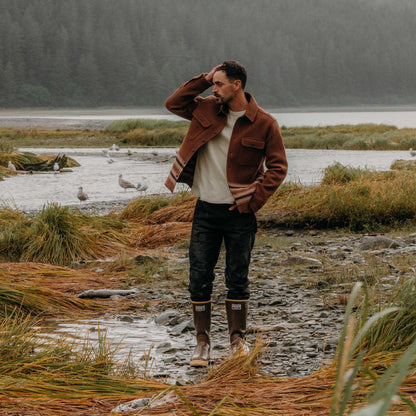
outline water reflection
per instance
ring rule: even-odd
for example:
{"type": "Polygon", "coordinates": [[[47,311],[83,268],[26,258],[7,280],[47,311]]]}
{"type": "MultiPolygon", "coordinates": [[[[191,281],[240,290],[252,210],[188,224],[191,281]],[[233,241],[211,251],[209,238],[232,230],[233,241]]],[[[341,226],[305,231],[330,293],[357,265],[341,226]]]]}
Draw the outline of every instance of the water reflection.
{"type": "Polygon", "coordinates": [[[53,338],[63,336],[69,336],[77,340],[89,339],[93,345],[98,344],[99,337],[105,336],[106,341],[111,344],[111,349],[115,350],[114,358],[122,364],[129,357],[139,370],[148,372],[147,376],[167,376],[171,378],[185,378],[187,367],[178,364],[175,360],[175,354],[179,351],[183,351],[193,340],[193,336],[187,332],[179,337],[171,337],[166,326],[156,324],[153,319],[134,319],[127,317],[128,319],[117,319],[111,318],[75,321],[66,319],[50,321],[43,327],[41,332],[45,336],[53,338]]]}

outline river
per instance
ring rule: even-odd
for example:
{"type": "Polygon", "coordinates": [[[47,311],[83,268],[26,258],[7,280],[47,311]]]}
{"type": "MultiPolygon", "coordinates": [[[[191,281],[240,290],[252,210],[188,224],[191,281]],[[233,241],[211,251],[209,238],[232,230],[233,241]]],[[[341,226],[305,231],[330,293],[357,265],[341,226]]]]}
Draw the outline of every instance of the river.
{"type": "MultiPolygon", "coordinates": [[[[82,165],[69,173],[22,175],[8,178],[0,183],[0,202],[25,210],[41,209],[46,203],[54,202],[64,205],[79,205],[77,197],[78,187],[82,186],[87,193],[91,202],[101,202],[132,199],[139,194],[134,190],[123,190],[118,184],[118,174],[135,184],[142,182],[142,177],[146,176],[149,186],[145,194],[155,194],[167,191],[164,185],[171,163],[156,163],[127,155],[125,148],[111,154],[114,163],[108,163],[101,149],[80,149],[68,148],[51,149],[27,148],[22,150],[53,154],[63,153],[76,159],[82,165]]],[[[68,128],[102,128],[114,120],[137,118],[179,119],[161,109],[139,109],[52,110],[0,110],[0,126],[19,127],[68,128]]],[[[325,168],[338,161],[344,165],[379,170],[388,170],[395,159],[411,159],[409,151],[364,151],[330,150],[287,149],[289,167],[287,181],[298,181],[306,185],[318,184],[321,179],[325,168]]],[[[270,110],[282,126],[307,126],[371,123],[416,128],[416,108],[397,107],[389,109],[372,108],[359,111],[340,109],[323,110],[299,109],[274,109],[270,110]]],[[[174,155],[175,149],[129,149],[132,153],[156,152],[167,156],[174,155]]],[[[185,189],[181,185],[177,189],[185,189]]]]}
{"type": "MultiPolygon", "coordinates": [[[[32,127],[55,128],[103,128],[112,121],[116,120],[145,118],[179,120],[180,118],[160,108],[148,108],[116,109],[85,109],[43,110],[0,110],[0,127],[13,127],[28,128],[32,127]]],[[[389,108],[375,107],[364,108],[362,107],[321,109],[313,108],[279,109],[267,109],[277,120],[281,126],[291,127],[308,126],[324,126],[344,124],[382,124],[393,125],[399,128],[416,128],[416,107],[407,106],[389,108]]]]}
{"type": "MultiPolygon", "coordinates": [[[[7,178],[0,183],[0,198],[3,204],[19,208],[26,211],[41,209],[46,203],[54,202],[63,205],[80,205],[77,197],[78,187],[82,186],[89,197],[89,202],[105,202],[117,200],[128,200],[142,194],[148,195],[167,192],[164,183],[171,166],[171,162],[157,163],[150,160],[138,160],[134,157],[135,153],[156,152],[160,155],[174,155],[175,149],[129,149],[133,153],[130,157],[125,149],[112,153],[113,163],[108,163],[101,149],[93,149],[89,148],[81,149],[50,149],[26,148],[19,150],[32,151],[39,154],[43,153],[54,154],[63,153],[76,159],[81,165],[70,172],[54,174],[50,173],[28,175],[19,175],[7,178]],[[144,175],[149,186],[145,192],[140,193],[134,189],[123,190],[118,184],[118,178],[119,174],[134,184],[141,182],[144,175]]],[[[337,150],[287,149],[287,153],[289,168],[286,181],[296,181],[308,185],[318,184],[322,177],[324,169],[335,162],[339,162],[347,166],[367,168],[375,170],[388,170],[395,159],[412,159],[408,151],[359,151],[337,150]]],[[[185,189],[185,185],[179,185],[177,189],[185,189]]]]}

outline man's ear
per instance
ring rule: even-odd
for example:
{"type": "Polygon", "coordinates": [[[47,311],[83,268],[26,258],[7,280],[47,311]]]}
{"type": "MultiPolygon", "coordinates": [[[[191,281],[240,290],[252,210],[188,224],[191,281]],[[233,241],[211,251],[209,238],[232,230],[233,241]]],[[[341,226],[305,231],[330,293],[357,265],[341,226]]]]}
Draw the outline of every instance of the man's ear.
{"type": "Polygon", "coordinates": [[[235,90],[241,89],[242,88],[242,84],[241,80],[237,79],[233,81],[233,84],[235,88],[235,90]]]}

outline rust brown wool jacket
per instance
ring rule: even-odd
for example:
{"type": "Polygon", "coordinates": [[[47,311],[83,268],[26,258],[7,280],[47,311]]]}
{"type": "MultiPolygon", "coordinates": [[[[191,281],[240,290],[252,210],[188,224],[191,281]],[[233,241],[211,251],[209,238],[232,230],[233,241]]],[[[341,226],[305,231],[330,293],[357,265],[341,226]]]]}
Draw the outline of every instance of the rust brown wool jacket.
{"type": "MultiPolygon", "coordinates": [[[[227,159],[227,177],[229,188],[236,202],[239,212],[255,212],[260,209],[283,181],[287,172],[287,163],[284,146],[278,124],[274,118],[258,106],[253,96],[245,92],[249,103],[245,115],[236,121],[230,142],[227,159]],[[264,170],[264,162],[268,170],[264,170]]],[[[218,134],[226,126],[227,116],[227,110],[226,106],[218,104],[214,96],[203,98],[198,95],[213,85],[205,79],[205,74],[201,74],[182,85],[167,99],[165,104],[168,110],[175,114],[191,121],[190,127],[180,148],[165,185],[172,193],[177,182],[182,182],[192,186],[197,154],[199,148],[218,134]]]]}

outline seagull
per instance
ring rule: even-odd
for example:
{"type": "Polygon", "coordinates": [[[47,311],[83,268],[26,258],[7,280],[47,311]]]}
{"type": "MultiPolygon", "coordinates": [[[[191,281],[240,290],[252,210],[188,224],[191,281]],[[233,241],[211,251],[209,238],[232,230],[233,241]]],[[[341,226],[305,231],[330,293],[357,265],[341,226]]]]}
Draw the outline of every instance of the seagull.
{"type": "Polygon", "coordinates": [[[127,155],[130,156],[133,154],[129,148],[127,151],[127,155]]]}
{"type": "Polygon", "coordinates": [[[146,180],[147,178],[143,176],[141,182],[137,184],[136,189],[138,191],[143,192],[147,190],[148,188],[148,184],[146,180]]]}
{"type": "Polygon", "coordinates": [[[115,151],[119,151],[119,147],[115,144],[113,144],[111,148],[108,150],[115,151]]]}
{"type": "Polygon", "coordinates": [[[112,163],[115,161],[110,157],[109,152],[108,150],[105,152],[107,163],[112,163]]]}
{"type": "Polygon", "coordinates": [[[130,182],[122,178],[122,174],[119,174],[119,185],[123,188],[125,192],[127,188],[136,188],[136,186],[130,182]]]}
{"type": "Polygon", "coordinates": [[[59,166],[57,162],[55,162],[53,166],[53,169],[55,173],[58,173],[60,170],[59,166]]]}
{"type": "Polygon", "coordinates": [[[84,192],[82,187],[80,186],[78,191],[77,196],[80,201],[80,202],[84,201],[88,199],[88,195],[84,192]]]}
{"type": "Polygon", "coordinates": [[[12,171],[16,171],[16,167],[9,159],[8,164],[8,169],[12,171]]]}
{"type": "Polygon", "coordinates": [[[411,157],[416,156],[416,151],[411,148],[409,149],[410,155],[413,156],[411,157]]]}

